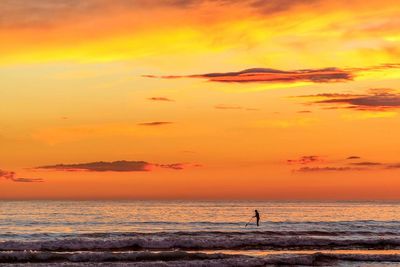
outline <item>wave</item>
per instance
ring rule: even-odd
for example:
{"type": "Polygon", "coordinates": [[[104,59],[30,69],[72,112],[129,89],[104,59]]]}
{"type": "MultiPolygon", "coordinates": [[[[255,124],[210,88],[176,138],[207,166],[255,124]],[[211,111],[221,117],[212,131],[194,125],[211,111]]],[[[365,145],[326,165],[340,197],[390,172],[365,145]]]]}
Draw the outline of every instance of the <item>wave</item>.
{"type": "MultiPolygon", "coordinates": [[[[252,234],[272,236],[288,236],[293,235],[297,236],[299,235],[334,236],[345,236],[358,235],[369,236],[367,235],[376,236],[384,236],[389,235],[398,236],[400,232],[388,231],[382,231],[378,232],[374,231],[337,231],[311,230],[303,230],[293,231],[289,230],[285,231],[274,231],[254,230],[254,228],[248,230],[244,229],[240,229],[243,231],[195,231],[197,230],[189,231],[182,231],[168,232],[164,231],[152,233],[146,233],[149,235],[169,234],[178,235],[194,235],[192,236],[208,234],[223,235],[247,235],[252,234]]],[[[80,236],[90,236],[94,237],[99,236],[113,236],[131,236],[135,234],[142,234],[135,232],[116,232],[112,233],[90,233],[80,234],[80,236]]]]}
{"type": "Polygon", "coordinates": [[[118,235],[101,234],[95,234],[70,238],[63,238],[51,240],[37,241],[8,241],[0,242],[0,251],[20,251],[27,250],[50,251],[99,250],[104,250],[123,249],[127,250],[162,249],[182,249],[186,250],[207,249],[271,249],[275,250],[290,249],[351,249],[358,248],[375,249],[400,248],[400,236],[396,235],[342,235],[313,232],[300,233],[296,232],[283,233],[279,232],[256,232],[183,232],[171,233],[167,232],[159,233],[126,233],[118,235]]]}
{"type": "Polygon", "coordinates": [[[166,261],[189,260],[223,259],[227,258],[238,257],[233,255],[227,255],[215,253],[216,254],[196,253],[190,253],[182,251],[150,252],[149,251],[137,252],[88,252],[60,253],[50,252],[22,251],[18,252],[12,251],[14,252],[0,252],[0,262],[3,263],[32,262],[56,262],[60,261],[79,262],[95,262],[118,261],[166,261]]]}
{"type": "Polygon", "coordinates": [[[255,266],[278,265],[297,265],[318,266],[339,261],[358,262],[400,262],[400,254],[341,254],[321,253],[319,252],[311,254],[282,254],[262,256],[258,257],[243,255],[231,255],[218,253],[210,254],[197,252],[193,253],[181,251],[149,252],[151,251],[141,252],[79,252],[69,253],[41,252],[25,251],[23,252],[0,252],[0,263],[48,263],[55,262],[60,263],[64,262],[77,263],[125,262],[135,262],[135,266],[151,262],[160,264],[162,261],[164,266],[176,266],[255,266]]]}

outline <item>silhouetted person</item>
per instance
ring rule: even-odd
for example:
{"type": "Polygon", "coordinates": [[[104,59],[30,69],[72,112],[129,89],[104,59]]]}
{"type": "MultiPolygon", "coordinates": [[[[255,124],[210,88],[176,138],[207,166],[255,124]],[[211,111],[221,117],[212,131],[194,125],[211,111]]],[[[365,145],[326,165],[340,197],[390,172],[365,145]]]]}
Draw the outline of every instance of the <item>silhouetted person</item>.
{"type": "Polygon", "coordinates": [[[255,210],[255,216],[252,216],[256,218],[256,222],[257,226],[259,226],[260,216],[258,210],[255,210]]]}

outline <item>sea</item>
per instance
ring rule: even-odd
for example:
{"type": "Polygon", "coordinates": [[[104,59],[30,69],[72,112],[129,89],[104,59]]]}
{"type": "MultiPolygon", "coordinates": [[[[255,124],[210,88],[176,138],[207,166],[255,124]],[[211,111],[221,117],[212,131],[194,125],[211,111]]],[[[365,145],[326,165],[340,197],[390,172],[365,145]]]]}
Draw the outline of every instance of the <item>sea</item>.
{"type": "Polygon", "coordinates": [[[369,266],[400,266],[400,202],[312,202],[290,201],[283,202],[271,201],[0,201],[0,266],[369,266]],[[253,216],[256,208],[261,216],[260,227],[256,226],[253,216]]]}

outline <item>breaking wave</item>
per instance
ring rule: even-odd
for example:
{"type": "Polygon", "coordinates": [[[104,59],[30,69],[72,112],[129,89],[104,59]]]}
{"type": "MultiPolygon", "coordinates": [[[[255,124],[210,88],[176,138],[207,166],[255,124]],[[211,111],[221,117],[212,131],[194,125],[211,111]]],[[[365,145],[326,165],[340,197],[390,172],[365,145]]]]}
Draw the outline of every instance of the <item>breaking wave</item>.
{"type": "Polygon", "coordinates": [[[200,232],[181,232],[171,233],[167,232],[155,233],[137,233],[101,234],[97,233],[80,235],[70,238],[62,238],[53,240],[31,241],[6,241],[0,242],[0,251],[22,251],[26,250],[49,251],[103,250],[114,250],[112,249],[129,250],[162,249],[177,249],[192,250],[201,249],[205,250],[210,249],[273,249],[277,250],[286,249],[353,249],[361,248],[368,249],[390,249],[400,248],[400,236],[389,232],[377,234],[361,232],[360,234],[354,233],[338,232],[334,233],[315,231],[309,232],[200,232]]]}
{"type": "Polygon", "coordinates": [[[65,262],[78,263],[93,262],[91,263],[114,262],[135,262],[135,266],[145,264],[148,262],[158,262],[162,261],[164,266],[178,266],[195,266],[195,262],[200,263],[204,266],[263,266],[271,264],[276,265],[303,265],[314,266],[338,261],[373,262],[400,262],[400,255],[396,254],[336,254],[324,253],[302,254],[286,254],[270,255],[259,257],[255,257],[243,255],[230,255],[218,253],[211,254],[201,253],[194,253],[179,251],[157,252],[133,252],[75,252],[71,253],[23,251],[19,252],[0,252],[0,263],[48,263],[55,262],[60,263],[65,262]]]}

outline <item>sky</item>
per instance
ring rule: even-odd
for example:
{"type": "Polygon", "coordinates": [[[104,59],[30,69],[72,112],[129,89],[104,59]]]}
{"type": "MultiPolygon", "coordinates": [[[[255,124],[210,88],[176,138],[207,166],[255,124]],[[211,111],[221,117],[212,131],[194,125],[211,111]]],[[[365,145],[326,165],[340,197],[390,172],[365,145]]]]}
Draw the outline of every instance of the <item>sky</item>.
{"type": "Polygon", "coordinates": [[[399,200],[400,178],[400,21],[398,0],[272,0],[268,1],[254,0],[86,0],[1,0],[0,5],[0,199],[256,199],[279,200],[399,200]]]}

